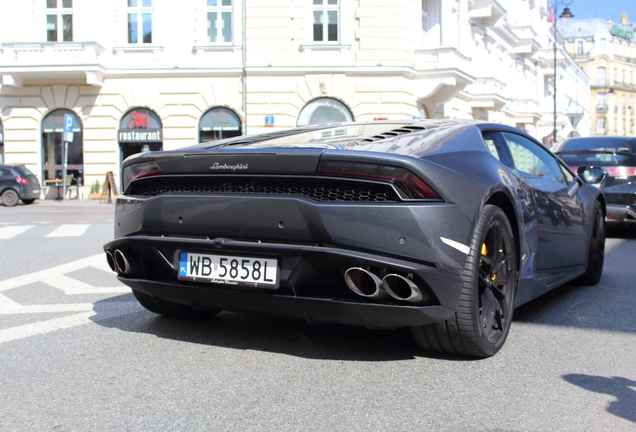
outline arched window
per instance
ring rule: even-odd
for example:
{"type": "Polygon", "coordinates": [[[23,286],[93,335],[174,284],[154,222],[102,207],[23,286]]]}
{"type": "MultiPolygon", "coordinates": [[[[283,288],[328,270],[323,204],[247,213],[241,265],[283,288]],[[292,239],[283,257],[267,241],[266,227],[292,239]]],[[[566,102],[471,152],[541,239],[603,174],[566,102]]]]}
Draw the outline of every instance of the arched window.
{"type": "Polygon", "coordinates": [[[329,98],[320,98],[314,100],[306,105],[301,111],[298,117],[297,124],[298,126],[302,126],[316,124],[338,122],[344,122],[353,121],[353,116],[347,107],[337,100],[329,98]]]}
{"type": "Polygon", "coordinates": [[[71,177],[70,184],[80,186],[84,184],[83,150],[83,138],[81,121],[75,113],[69,110],[63,109],[58,109],[49,113],[44,119],[42,123],[42,157],[43,173],[42,178],[44,182],[56,180],[63,180],[62,176],[64,143],[63,139],[64,125],[64,114],[74,115],[73,140],[67,144],[67,178],[71,177]]]}
{"type": "Polygon", "coordinates": [[[151,110],[146,108],[133,108],[126,113],[120,121],[120,126],[118,132],[118,140],[121,151],[121,161],[134,154],[149,151],[161,151],[163,138],[162,133],[162,124],[157,114],[151,110]]]}
{"type": "Polygon", "coordinates": [[[229,109],[221,107],[217,107],[209,110],[202,116],[199,125],[199,142],[205,142],[242,135],[241,127],[241,123],[240,119],[236,113],[229,109]]]}

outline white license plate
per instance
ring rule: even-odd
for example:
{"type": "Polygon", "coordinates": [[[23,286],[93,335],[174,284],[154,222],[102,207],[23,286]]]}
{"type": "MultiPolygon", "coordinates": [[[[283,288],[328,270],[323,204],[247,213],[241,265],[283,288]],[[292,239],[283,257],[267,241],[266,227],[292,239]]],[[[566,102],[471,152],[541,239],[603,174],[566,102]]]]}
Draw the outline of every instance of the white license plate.
{"type": "Polygon", "coordinates": [[[181,252],[179,256],[179,268],[178,279],[183,280],[258,287],[263,288],[278,288],[278,268],[276,259],[270,259],[236,256],[212,255],[181,252]]]}

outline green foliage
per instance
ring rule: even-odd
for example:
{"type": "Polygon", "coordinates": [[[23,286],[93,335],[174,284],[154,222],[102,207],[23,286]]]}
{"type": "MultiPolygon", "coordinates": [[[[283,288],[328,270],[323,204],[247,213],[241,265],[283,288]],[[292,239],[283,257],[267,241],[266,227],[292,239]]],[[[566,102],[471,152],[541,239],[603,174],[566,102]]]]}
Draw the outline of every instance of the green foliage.
{"type": "Polygon", "coordinates": [[[100,182],[97,180],[92,184],[90,192],[91,193],[96,194],[94,193],[99,193],[100,189],[100,182]]]}

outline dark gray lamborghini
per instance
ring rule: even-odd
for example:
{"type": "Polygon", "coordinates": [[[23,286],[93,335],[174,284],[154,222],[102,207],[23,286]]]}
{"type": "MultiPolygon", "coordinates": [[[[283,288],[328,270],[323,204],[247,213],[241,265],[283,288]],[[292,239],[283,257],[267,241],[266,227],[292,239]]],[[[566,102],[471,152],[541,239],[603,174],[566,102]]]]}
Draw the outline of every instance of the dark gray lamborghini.
{"type": "Polygon", "coordinates": [[[501,348],[509,331],[514,308],[572,279],[590,285],[598,283],[602,274],[605,238],[605,200],[599,189],[582,181],[601,181],[604,170],[583,166],[579,177],[530,135],[511,127],[474,121],[429,120],[412,123],[380,122],[317,125],[254,136],[230,138],[173,151],[141,153],[123,162],[123,194],[116,202],[115,239],[104,246],[109,264],[146,309],[169,317],[204,318],[224,310],[267,313],[303,319],[311,323],[327,322],[360,325],[370,328],[411,327],[416,340],[424,349],[480,357],[492,356],[501,348]]]}

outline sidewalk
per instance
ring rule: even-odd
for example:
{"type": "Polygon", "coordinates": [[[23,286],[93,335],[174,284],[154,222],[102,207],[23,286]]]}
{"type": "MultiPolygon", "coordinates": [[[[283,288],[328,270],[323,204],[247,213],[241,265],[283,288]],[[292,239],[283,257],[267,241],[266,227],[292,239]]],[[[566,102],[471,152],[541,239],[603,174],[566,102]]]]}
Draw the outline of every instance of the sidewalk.
{"type": "MultiPolygon", "coordinates": [[[[61,207],[59,206],[68,207],[98,207],[96,206],[110,207],[114,206],[116,199],[117,198],[113,198],[111,204],[107,204],[107,200],[93,200],[71,199],[60,200],[48,199],[42,200],[38,199],[33,204],[27,205],[31,207],[33,206],[42,207],[61,207]]],[[[25,205],[21,201],[18,205],[25,205]]]]}

